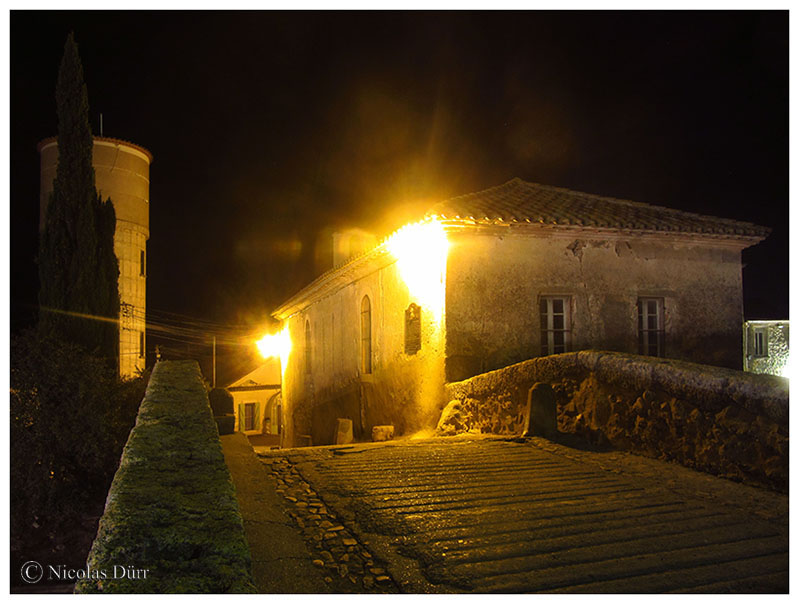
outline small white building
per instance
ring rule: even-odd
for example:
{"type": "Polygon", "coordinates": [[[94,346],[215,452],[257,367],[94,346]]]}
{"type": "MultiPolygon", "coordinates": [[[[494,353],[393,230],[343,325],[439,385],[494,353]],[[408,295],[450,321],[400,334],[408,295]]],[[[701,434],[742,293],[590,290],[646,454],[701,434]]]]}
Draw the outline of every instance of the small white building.
{"type": "Polygon", "coordinates": [[[743,366],[744,370],[751,373],[768,374],[788,377],[789,345],[789,320],[754,320],[744,322],[743,337],[743,349],[744,353],[743,366]]]}
{"type": "Polygon", "coordinates": [[[233,396],[234,400],[234,413],[236,417],[235,430],[244,433],[249,436],[264,435],[279,435],[282,431],[281,404],[280,398],[281,384],[280,361],[276,358],[269,358],[262,365],[226,387],[233,396]]]}

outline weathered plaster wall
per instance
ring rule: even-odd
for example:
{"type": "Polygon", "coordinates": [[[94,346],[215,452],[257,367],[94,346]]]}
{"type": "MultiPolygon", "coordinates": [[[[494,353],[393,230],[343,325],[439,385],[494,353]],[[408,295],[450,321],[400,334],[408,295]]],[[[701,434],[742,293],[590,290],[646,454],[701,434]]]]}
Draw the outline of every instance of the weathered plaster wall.
{"type": "Polygon", "coordinates": [[[447,380],[456,380],[540,355],[539,297],[543,295],[565,295],[571,298],[572,350],[596,348],[637,353],[637,299],[644,296],[664,298],[665,324],[665,357],[737,368],[741,368],[742,291],[740,253],[738,247],[712,246],[640,236],[601,239],[553,234],[532,236],[492,231],[451,234],[447,273],[447,380]]]}
{"type": "Polygon", "coordinates": [[[788,383],[785,379],[672,360],[655,361],[648,357],[596,351],[583,351],[530,360],[446,386],[447,398],[461,401],[460,421],[465,431],[520,435],[528,389],[536,382],[550,383],[556,392],[559,415],[559,430],[582,435],[590,439],[651,456],[677,461],[685,465],[722,476],[782,490],[788,489],[788,383]]]}
{"type": "Polygon", "coordinates": [[[155,366],[134,427],[125,446],[87,562],[88,567],[96,572],[105,571],[110,578],[91,578],[77,582],[75,592],[138,593],[220,593],[255,592],[250,569],[251,561],[232,480],[224,460],[218,435],[197,363],[193,361],[160,361],[155,366]],[[113,578],[116,565],[148,570],[146,576],[113,578]]]}
{"type": "Polygon", "coordinates": [[[372,426],[382,424],[395,424],[396,434],[406,434],[434,424],[442,396],[444,380],[442,331],[429,309],[422,309],[422,348],[412,356],[405,353],[405,310],[414,300],[399,275],[395,264],[381,266],[287,319],[293,347],[284,376],[284,402],[287,412],[285,445],[307,443],[300,435],[311,435],[314,445],[332,443],[336,417],[352,419],[355,439],[369,438],[372,426]],[[372,374],[361,372],[361,301],[366,294],[370,298],[372,325],[372,374]],[[305,373],[305,324],[307,320],[311,329],[311,373],[305,373]]]}

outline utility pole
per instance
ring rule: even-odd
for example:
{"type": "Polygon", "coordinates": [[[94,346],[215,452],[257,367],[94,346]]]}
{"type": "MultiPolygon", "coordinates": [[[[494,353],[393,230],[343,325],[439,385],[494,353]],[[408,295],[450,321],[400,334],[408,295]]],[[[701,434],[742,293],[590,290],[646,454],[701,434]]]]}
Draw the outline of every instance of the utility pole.
{"type": "Polygon", "coordinates": [[[212,388],[216,388],[216,337],[214,334],[212,337],[212,388]]]}

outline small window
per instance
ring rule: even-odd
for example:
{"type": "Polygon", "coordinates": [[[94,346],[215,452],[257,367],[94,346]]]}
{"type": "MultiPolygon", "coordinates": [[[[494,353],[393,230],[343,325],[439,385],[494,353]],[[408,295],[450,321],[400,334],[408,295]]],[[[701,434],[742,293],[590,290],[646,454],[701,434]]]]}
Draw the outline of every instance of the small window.
{"type": "Polygon", "coordinates": [[[139,357],[144,357],[145,353],[145,335],[143,331],[139,331],[139,357]]]}
{"type": "Polygon", "coordinates": [[[319,350],[321,358],[321,368],[324,373],[326,369],[326,327],[323,319],[320,323],[320,325],[315,324],[315,330],[319,335],[319,350]]]}
{"type": "Polygon", "coordinates": [[[307,320],[305,324],[305,374],[311,374],[312,370],[312,352],[311,331],[310,322],[307,320]]]}
{"type": "Polygon", "coordinates": [[[244,419],[244,430],[249,431],[255,430],[255,403],[244,403],[244,410],[245,414],[244,419]]]}
{"type": "Polygon", "coordinates": [[[411,303],[405,312],[405,353],[408,355],[413,355],[421,349],[421,309],[419,305],[411,303]]]}
{"type": "Polygon", "coordinates": [[[638,302],[638,326],[639,354],[658,357],[664,357],[664,302],[662,298],[640,298],[638,302]]]}
{"type": "Polygon", "coordinates": [[[372,364],[371,353],[372,349],[371,344],[371,306],[368,296],[364,296],[361,303],[361,350],[362,374],[371,374],[372,368],[372,364]]]}
{"type": "Polygon", "coordinates": [[[141,249],[140,254],[140,276],[144,276],[146,275],[145,270],[145,251],[141,249]]]}
{"type": "Polygon", "coordinates": [[[571,333],[570,328],[570,297],[544,296],[540,300],[541,355],[546,356],[566,352],[570,350],[571,333]]]}
{"type": "Polygon", "coordinates": [[[768,357],[768,340],[766,328],[757,328],[754,330],[753,355],[755,357],[768,357]]]}

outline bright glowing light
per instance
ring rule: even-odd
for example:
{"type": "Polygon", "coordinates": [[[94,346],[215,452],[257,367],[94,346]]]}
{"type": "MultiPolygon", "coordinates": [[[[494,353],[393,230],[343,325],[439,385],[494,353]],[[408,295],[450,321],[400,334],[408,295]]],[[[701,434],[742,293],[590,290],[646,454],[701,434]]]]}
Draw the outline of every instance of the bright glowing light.
{"type": "Polygon", "coordinates": [[[291,339],[289,333],[288,324],[279,332],[275,334],[267,334],[258,341],[256,343],[260,353],[264,358],[279,357],[281,362],[281,373],[283,373],[288,364],[288,360],[292,347],[291,339]]]}
{"type": "Polygon", "coordinates": [[[405,225],[386,240],[387,249],[397,260],[397,264],[401,277],[407,286],[413,300],[432,312],[437,323],[440,321],[444,308],[445,276],[449,243],[443,226],[437,219],[405,225]]]}
{"type": "Polygon", "coordinates": [[[784,364],[781,368],[780,371],[780,375],[785,378],[790,379],[790,358],[787,357],[784,364]]]}

